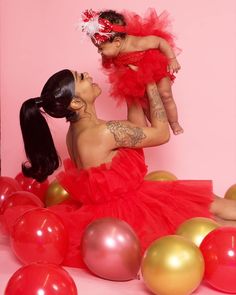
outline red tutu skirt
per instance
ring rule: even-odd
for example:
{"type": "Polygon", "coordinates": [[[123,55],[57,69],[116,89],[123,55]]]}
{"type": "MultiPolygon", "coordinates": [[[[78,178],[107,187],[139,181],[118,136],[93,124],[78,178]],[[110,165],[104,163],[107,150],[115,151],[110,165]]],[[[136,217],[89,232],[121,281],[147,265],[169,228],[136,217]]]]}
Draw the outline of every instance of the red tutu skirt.
{"type": "Polygon", "coordinates": [[[168,181],[164,182],[144,181],[144,177],[147,171],[142,150],[126,149],[120,149],[110,164],[103,164],[98,167],[78,171],[73,165],[70,160],[65,163],[65,171],[58,174],[58,179],[62,186],[70,193],[71,199],[63,203],[49,208],[59,215],[64,222],[68,230],[70,238],[69,248],[63,265],[78,267],[84,267],[80,250],[81,239],[87,225],[91,222],[99,218],[106,217],[111,217],[118,218],[127,222],[132,226],[140,240],[143,252],[155,239],[165,235],[173,234],[178,226],[187,219],[200,216],[205,217],[212,217],[209,211],[209,206],[212,201],[212,182],[206,180],[168,181]]]}
{"type": "MultiPolygon", "coordinates": [[[[146,84],[154,82],[158,83],[163,77],[169,77],[173,82],[175,76],[170,74],[167,70],[168,63],[168,59],[163,53],[156,49],[151,50],[132,52],[121,54],[115,58],[109,58],[103,57],[102,62],[104,72],[108,75],[108,79],[111,85],[110,94],[117,100],[118,104],[126,101],[129,103],[136,102],[146,107],[147,102],[145,96],[146,88],[146,84]],[[129,65],[134,65],[138,67],[138,71],[134,71],[127,66],[129,65]]],[[[141,36],[154,35],[163,38],[169,43],[176,52],[178,51],[174,43],[174,36],[169,32],[170,22],[168,13],[165,11],[159,17],[154,9],[149,9],[143,18],[134,13],[125,11],[124,14],[127,24],[127,34],[130,35],[141,36]]]]}
{"type": "MultiPolygon", "coordinates": [[[[65,170],[58,175],[57,178],[62,186],[69,192],[71,198],[62,203],[48,208],[59,216],[64,223],[69,233],[69,247],[63,265],[74,267],[85,267],[81,255],[81,240],[86,227],[93,221],[99,218],[108,217],[114,217],[125,221],[133,227],[141,243],[143,252],[154,240],[165,235],[174,234],[178,226],[187,219],[195,217],[212,217],[208,210],[213,198],[211,181],[203,180],[183,180],[159,182],[157,181],[143,181],[147,171],[142,150],[124,148],[119,150],[110,163],[103,164],[97,167],[78,170],[70,160],[66,160],[64,164],[65,170]]],[[[18,207],[11,208],[12,210],[9,215],[7,209],[4,215],[6,225],[9,229],[15,219],[15,214],[19,216],[21,208],[18,207]]],[[[27,209],[22,206],[23,213],[27,209]]]]}

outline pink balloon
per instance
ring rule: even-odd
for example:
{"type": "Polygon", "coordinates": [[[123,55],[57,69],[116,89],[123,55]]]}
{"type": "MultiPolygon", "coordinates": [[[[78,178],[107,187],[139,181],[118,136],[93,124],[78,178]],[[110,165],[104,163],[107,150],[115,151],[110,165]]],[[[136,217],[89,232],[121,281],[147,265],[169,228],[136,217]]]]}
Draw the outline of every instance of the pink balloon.
{"type": "Polygon", "coordinates": [[[43,262],[48,263],[61,264],[64,259],[68,245],[68,235],[64,225],[58,216],[54,213],[47,209],[38,208],[36,209],[32,209],[18,218],[12,229],[10,238],[13,251],[20,261],[26,264],[33,262],[43,262]]]}
{"type": "Polygon", "coordinates": [[[37,207],[44,207],[44,205],[42,201],[34,194],[26,191],[18,191],[10,194],[7,199],[3,202],[2,207],[2,213],[4,213],[6,209],[11,208],[17,206],[27,205],[31,205],[37,207]]]}
{"type": "Polygon", "coordinates": [[[32,193],[39,197],[43,202],[44,200],[46,191],[47,191],[49,185],[49,181],[47,180],[41,183],[38,182],[34,179],[29,177],[25,177],[22,172],[21,172],[17,174],[15,178],[20,185],[21,186],[21,190],[27,191],[32,193]]]}
{"type": "Polygon", "coordinates": [[[124,281],[133,279],[136,277],[140,267],[141,259],[141,249],[139,241],[133,229],[125,222],[121,220],[113,218],[101,218],[93,222],[86,228],[82,240],[82,257],[89,270],[96,275],[106,279],[118,281],[124,281]]]}
{"type": "Polygon", "coordinates": [[[3,203],[13,191],[14,192],[21,190],[21,188],[18,182],[14,179],[10,177],[2,176],[0,176],[0,214],[1,212],[1,208],[3,203]]]}
{"type": "Polygon", "coordinates": [[[61,267],[51,264],[34,263],[29,265],[22,267],[15,272],[9,280],[5,290],[5,295],[38,295],[42,294],[47,295],[77,295],[77,289],[75,284],[68,272],[61,267]]]}

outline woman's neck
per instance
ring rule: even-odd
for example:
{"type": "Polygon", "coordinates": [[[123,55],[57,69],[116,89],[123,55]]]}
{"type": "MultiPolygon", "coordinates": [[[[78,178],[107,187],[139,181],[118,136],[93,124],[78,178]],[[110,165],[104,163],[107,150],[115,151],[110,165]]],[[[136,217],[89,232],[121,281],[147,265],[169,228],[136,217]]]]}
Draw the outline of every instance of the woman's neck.
{"type": "Polygon", "coordinates": [[[98,119],[95,108],[94,106],[87,106],[86,109],[81,110],[81,111],[76,113],[75,118],[71,123],[73,125],[84,125],[89,124],[89,125],[93,124],[97,124],[102,120],[98,119]]]}

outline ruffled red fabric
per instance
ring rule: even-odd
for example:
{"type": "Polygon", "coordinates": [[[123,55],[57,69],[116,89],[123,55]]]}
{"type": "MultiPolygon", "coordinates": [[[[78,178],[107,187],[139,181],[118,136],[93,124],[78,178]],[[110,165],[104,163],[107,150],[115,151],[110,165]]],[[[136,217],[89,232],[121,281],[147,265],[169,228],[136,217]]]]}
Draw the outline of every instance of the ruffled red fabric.
{"type": "MultiPolygon", "coordinates": [[[[157,181],[143,181],[147,170],[144,160],[143,150],[139,149],[119,149],[111,163],[103,164],[97,167],[78,170],[69,159],[64,162],[65,171],[61,172],[57,177],[58,181],[69,193],[71,198],[62,203],[48,208],[58,215],[64,223],[69,233],[69,248],[63,264],[67,266],[85,268],[81,255],[80,249],[82,236],[88,224],[98,218],[107,217],[111,217],[118,218],[127,222],[132,226],[140,240],[143,252],[154,240],[164,235],[173,234],[179,225],[187,219],[195,217],[212,217],[209,211],[209,206],[213,199],[212,186],[212,182],[207,180],[183,180],[159,182],[157,181]]],[[[17,216],[30,209],[26,206],[17,206],[7,210],[0,218],[0,225],[5,229],[10,229],[17,216]]]]}
{"type": "Polygon", "coordinates": [[[82,170],[77,170],[69,159],[65,164],[65,171],[60,173],[57,177],[60,183],[71,195],[71,199],[50,208],[61,217],[68,229],[70,238],[69,248],[65,260],[63,264],[68,266],[77,267],[85,267],[81,257],[80,246],[82,235],[87,225],[98,218],[107,217],[113,217],[121,219],[129,223],[136,232],[141,242],[143,251],[149,246],[152,241],[164,235],[173,234],[178,226],[187,219],[198,216],[207,217],[212,217],[209,211],[209,206],[213,198],[211,181],[204,180],[191,181],[193,180],[183,180],[162,182],[144,181],[144,176],[147,170],[144,160],[143,151],[139,149],[120,149],[110,163],[103,164],[98,167],[82,170]]]}
{"type": "MultiPolygon", "coordinates": [[[[148,83],[155,82],[159,82],[163,77],[169,77],[173,82],[176,77],[167,71],[168,61],[167,57],[157,49],[152,49],[154,50],[132,52],[121,54],[115,58],[109,59],[105,57],[102,58],[102,63],[104,71],[108,76],[109,81],[111,84],[110,94],[117,100],[118,104],[126,101],[129,103],[136,102],[146,106],[145,90],[148,83]],[[131,70],[128,66],[130,64],[138,66],[138,71],[131,70]]],[[[124,11],[125,18],[127,23],[127,34],[131,35],[140,36],[154,35],[165,39],[172,47],[176,53],[180,50],[174,44],[174,36],[169,32],[171,23],[168,12],[164,11],[161,15],[158,16],[155,10],[150,8],[146,13],[146,14],[143,18],[135,13],[124,11]]]]}

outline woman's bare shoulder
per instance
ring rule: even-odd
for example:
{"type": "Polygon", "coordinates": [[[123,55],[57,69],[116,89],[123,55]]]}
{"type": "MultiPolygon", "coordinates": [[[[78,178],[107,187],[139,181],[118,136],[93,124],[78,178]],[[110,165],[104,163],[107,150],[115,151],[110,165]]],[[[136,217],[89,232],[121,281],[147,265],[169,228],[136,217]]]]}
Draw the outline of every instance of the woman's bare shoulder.
{"type": "Polygon", "coordinates": [[[98,142],[101,141],[106,134],[107,130],[107,121],[101,120],[100,119],[99,123],[89,128],[86,128],[80,135],[80,140],[84,140],[92,142],[94,141],[98,142]]]}

